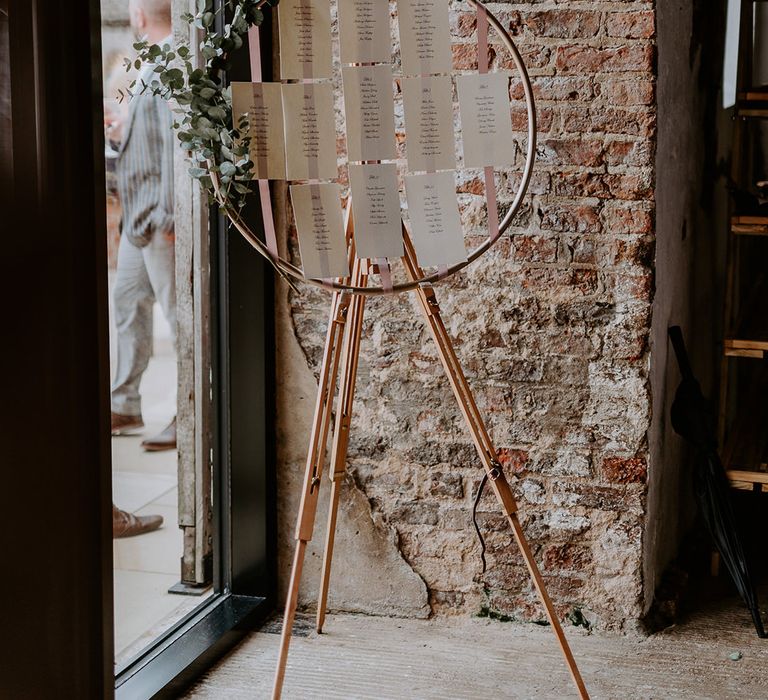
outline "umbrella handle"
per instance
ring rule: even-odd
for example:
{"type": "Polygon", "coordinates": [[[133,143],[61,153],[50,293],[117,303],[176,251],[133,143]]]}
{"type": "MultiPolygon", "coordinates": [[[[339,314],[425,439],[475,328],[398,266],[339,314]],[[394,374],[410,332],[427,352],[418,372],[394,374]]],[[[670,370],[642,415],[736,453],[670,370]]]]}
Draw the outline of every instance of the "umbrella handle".
{"type": "Polygon", "coordinates": [[[668,329],[668,334],[672,343],[680,371],[684,379],[693,379],[693,374],[685,344],[680,326],[673,326],[668,329]]]}

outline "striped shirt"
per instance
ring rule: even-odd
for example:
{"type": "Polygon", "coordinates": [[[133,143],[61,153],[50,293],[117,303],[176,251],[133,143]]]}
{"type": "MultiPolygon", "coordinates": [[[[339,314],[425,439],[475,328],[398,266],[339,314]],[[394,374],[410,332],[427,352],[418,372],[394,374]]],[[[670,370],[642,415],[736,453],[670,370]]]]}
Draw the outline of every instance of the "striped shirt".
{"type": "MultiPolygon", "coordinates": [[[[117,186],[122,208],[121,233],[127,236],[129,241],[138,247],[146,246],[156,232],[162,235],[171,232],[174,226],[173,159],[173,143],[172,114],[166,101],[162,97],[137,93],[130,102],[126,127],[116,163],[117,186]]],[[[152,67],[148,65],[139,76],[145,78],[145,71],[152,72],[152,67]]],[[[164,39],[160,44],[170,42],[164,39]]]]}

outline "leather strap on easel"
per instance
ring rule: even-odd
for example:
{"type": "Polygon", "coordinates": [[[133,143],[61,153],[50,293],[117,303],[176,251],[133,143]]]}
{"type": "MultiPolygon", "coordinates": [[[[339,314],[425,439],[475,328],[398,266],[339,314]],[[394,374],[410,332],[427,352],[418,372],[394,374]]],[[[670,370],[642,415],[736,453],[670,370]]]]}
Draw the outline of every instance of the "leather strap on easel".
{"type": "Polygon", "coordinates": [[[377,258],[376,261],[383,289],[387,292],[391,292],[393,289],[393,283],[391,271],[387,257],[377,258]]]}
{"type": "MultiPolygon", "coordinates": [[[[488,222],[490,237],[492,241],[496,241],[500,236],[500,232],[494,175],[494,170],[491,165],[484,168],[484,174],[487,204],[488,222]]],[[[488,72],[488,33],[489,25],[486,7],[481,4],[477,4],[477,11],[478,72],[484,74],[488,72]]]]}
{"type": "MultiPolygon", "coordinates": [[[[265,243],[270,256],[276,261],[279,256],[274,219],[269,185],[269,181],[260,179],[258,185],[263,222],[265,233],[265,243]]],[[[259,26],[251,26],[248,31],[251,78],[251,82],[262,82],[262,72],[259,26]]]]}

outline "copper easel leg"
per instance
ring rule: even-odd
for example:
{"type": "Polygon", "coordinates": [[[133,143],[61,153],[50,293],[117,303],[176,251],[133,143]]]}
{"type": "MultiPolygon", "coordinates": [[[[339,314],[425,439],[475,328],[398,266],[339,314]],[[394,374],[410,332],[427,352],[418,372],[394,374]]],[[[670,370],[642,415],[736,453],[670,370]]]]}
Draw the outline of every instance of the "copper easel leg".
{"type": "MultiPolygon", "coordinates": [[[[341,354],[342,340],[350,306],[352,301],[349,295],[335,293],[332,298],[331,310],[320,376],[300,507],[296,531],[296,546],[284,615],[280,647],[272,694],[273,700],[279,700],[281,694],[298,597],[298,592],[307,544],[312,538],[331,417],[331,406],[333,401],[341,354]]],[[[350,261],[354,256],[354,246],[351,242],[351,210],[347,211],[347,234],[350,241],[350,261]]]]}
{"type": "MultiPolygon", "coordinates": [[[[513,530],[516,540],[555,634],[581,699],[588,700],[589,696],[551,600],[548,594],[542,577],[525,536],[517,514],[517,505],[508,482],[502,471],[495,448],[488,433],[470,388],[454,350],[450,337],[443,323],[432,286],[424,286],[418,292],[421,308],[434,338],[443,365],[468,426],[474,443],[483,463],[491,485],[513,530]]],[[[408,233],[404,227],[405,256],[404,263],[412,280],[424,276],[418,265],[416,255],[408,233]]]]}
{"type": "MultiPolygon", "coordinates": [[[[336,416],[329,474],[332,484],[321,580],[318,599],[316,627],[318,633],[322,633],[327,607],[327,602],[335,538],[335,531],[341,487],[345,473],[358,364],[365,303],[365,296],[358,295],[353,298],[350,305],[349,316],[342,357],[342,368],[339,391],[339,405],[336,416]]],[[[367,269],[367,262],[356,261],[353,277],[359,286],[366,286],[368,278],[367,269]]]]}

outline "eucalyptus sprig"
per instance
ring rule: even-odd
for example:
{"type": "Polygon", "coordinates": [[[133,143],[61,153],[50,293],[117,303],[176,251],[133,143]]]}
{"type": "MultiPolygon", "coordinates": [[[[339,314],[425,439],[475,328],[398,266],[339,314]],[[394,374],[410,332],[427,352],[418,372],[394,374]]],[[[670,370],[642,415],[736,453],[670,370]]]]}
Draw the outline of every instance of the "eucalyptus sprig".
{"type": "Polygon", "coordinates": [[[250,140],[246,126],[248,119],[239,119],[237,124],[233,123],[231,90],[223,86],[222,73],[230,68],[230,55],[242,46],[249,27],[261,25],[264,18],[261,7],[277,5],[278,0],[225,0],[216,9],[213,0],[197,0],[196,13],[186,13],[182,18],[203,32],[199,50],[205,66],[194,68],[192,61],[193,53],[188,42],[180,42],[176,46],[152,44],[146,40],[137,41],[132,47],[138,52],[135,60],[125,59],[126,71],[152,66],[151,79],[145,80],[140,77],[132,83],[126,93],[131,97],[137,94],[150,94],[168,100],[175,115],[173,126],[179,140],[191,157],[190,175],[199,181],[211,203],[216,202],[223,209],[241,210],[251,190],[247,183],[251,180],[254,165],[249,156],[250,140]],[[219,12],[232,19],[217,30],[219,12]],[[221,189],[217,195],[211,175],[215,175],[221,189]]]}

